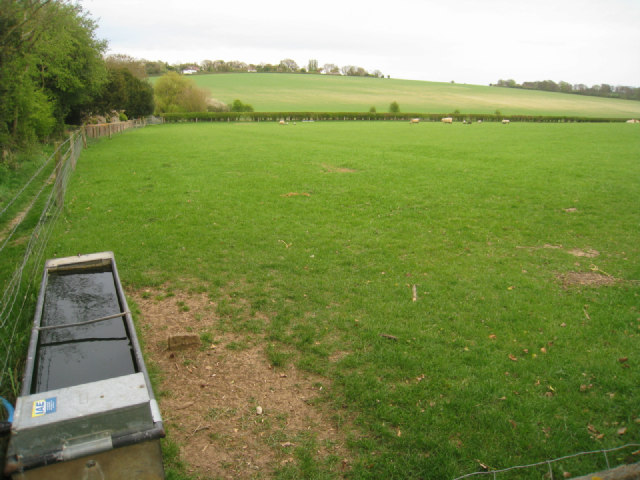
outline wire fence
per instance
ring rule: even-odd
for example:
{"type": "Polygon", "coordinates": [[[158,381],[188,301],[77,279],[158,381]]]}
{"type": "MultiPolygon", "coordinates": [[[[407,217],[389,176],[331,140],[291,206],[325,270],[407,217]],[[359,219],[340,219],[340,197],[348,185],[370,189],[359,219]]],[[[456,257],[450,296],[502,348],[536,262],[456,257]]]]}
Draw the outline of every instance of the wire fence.
{"type": "Polygon", "coordinates": [[[0,311],[0,393],[17,395],[19,389],[20,369],[19,363],[26,350],[30,333],[30,322],[37,292],[38,281],[44,262],[45,249],[57,219],[62,211],[67,184],[81,152],[87,145],[87,135],[91,138],[108,137],[131,128],[143,127],[147,124],[146,120],[130,121],[111,124],[106,128],[99,126],[92,127],[86,126],[71,134],[67,140],[56,146],[54,152],[45,160],[31,177],[6,204],[0,206],[0,225],[6,225],[0,232],[0,311]],[[31,184],[35,182],[41,184],[37,190],[31,184]]]}
{"type": "Polygon", "coordinates": [[[39,276],[47,243],[62,209],[67,184],[84,145],[82,134],[75,132],[64,143],[57,145],[53,154],[45,160],[36,172],[4,207],[0,212],[0,222],[7,225],[0,235],[0,262],[3,266],[2,289],[0,295],[0,392],[11,391],[14,395],[18,392],[19,372],[19,359],[23,356],[30,332],[29,321],[33,304],[39,276]],[[42,183],[35,192],[28,188],[38,177],[42,183]],[[13,205],[23,208],[16,214],[10,207],[13,205]]]}
{"type": "MultiPolygon", "coordinates": [[[[640,461],[640,458],[633,458],[640,455],[640,444],[631,443],[622,446],[586,452],[581,452],[531,464],[513,466],[502,469],[492,469],[486,468],[482,471],[474,472],[453,479],[460,480],[473,477],[481,477],[493,480],[520,478],[543,478],[551,480],[566,478],[575,478],[579,475],[586,475],[594,472],[593,468],[599,464],[596,470],[610,470],[614,466],[620,465],[620,461],[612,462],[609,455],[616,452],[636,450],[625,457],[640,461]],[[571,459],[581,459],[585,457],[592,457],[596,461],[590,463],[591,467],[587,471],[577,472],[578,465],[574,462],[570,464],[571,459]],[[554,467],[562,466],[563,462],[565,467],[554,471],[554,467]]],[[[640,469],[635,469],[635,474],[640,475],[640,469]]],[[[600,478],[598,475],[592,478],[600,478]]],[[[631,478],[621,476],[620,478],[631,478]]],[[[638,476],[631,477],[638,478],[638,476]]]]}

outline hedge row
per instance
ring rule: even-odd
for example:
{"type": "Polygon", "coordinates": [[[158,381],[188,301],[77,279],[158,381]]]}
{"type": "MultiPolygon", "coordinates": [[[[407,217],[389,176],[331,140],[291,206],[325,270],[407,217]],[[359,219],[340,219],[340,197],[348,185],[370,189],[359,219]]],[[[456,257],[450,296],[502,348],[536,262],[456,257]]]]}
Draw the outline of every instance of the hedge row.
{"type": "Polygon", "coordinates": [[[169,113],[161,114],[165,122],[173,123],[179,122],[220,121],[236,122],[241,121],[264,121],[271,122],[283,120],[287,122],[322,121],[408,121],[415,118],[429,122],[438,122],[445,117],[451,117],[456,122],[475,122],[479,121],[499,122],[505,119],[515,122],[531,122],[554,123],[579,122],[623,122],[627,119],[617,118],[606,118],[562,116],[520,115],[472,114],[456,114],[394,113],[344,112],[195,112],[193,113],[169,113]]]}

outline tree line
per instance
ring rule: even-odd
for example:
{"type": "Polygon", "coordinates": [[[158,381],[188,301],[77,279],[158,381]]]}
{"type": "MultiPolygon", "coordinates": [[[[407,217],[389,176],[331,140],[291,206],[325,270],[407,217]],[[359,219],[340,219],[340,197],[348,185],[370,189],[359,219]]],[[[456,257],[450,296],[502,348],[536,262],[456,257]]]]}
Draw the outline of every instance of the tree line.
{"type": "Polygon", "coordinates": [[[608,84],[604,84],[594,85],[590,87],[584,84],[573,84],[563,81],[557,83],[551,80],[537,81],[529,81],[518,84],[512,79],[505,80],[500,79],[496,84],[491,85],[497,87],[516,88],[554,92],[575,94],[611,98],[615,98],[640,101],[640,87],[618,86],[612,86],[608,84]]]}
{"type": "Polygon", "coordinates": [[[0,145],[3,161],[15,150],[37,141],[46,141],[63,133],[66,124],[78,125],[91,114],[106,114],[113,111],[125,112],[130,116],[148,115],[154,111],[152,86],[129,66],[117,61],[105,61],[106,42],[96,37],[97,24],[77,4],[62,0],[0,0],[0,145]]]}
{"type": "Polygon", "coordinates": [[[346,65],[341,67],[332,63],[327,63],[321,66],[317,60],[311,58],[305,66],[299,66],[294,60],[287,58],[282,60],[277,64],[266,63],[254,64],[235,60],[231,61],[219,60],[205,60],[199,63],[183,63],[171,64],[161,61],[138,60],[139,66],[148,76],[162,75],[172,71],[181,73],[186,71],[192,73],[282,73],[321,74],[383,78],[384,76],[381,71],[377,69],[370,71],[358,66],[346,65]]]}

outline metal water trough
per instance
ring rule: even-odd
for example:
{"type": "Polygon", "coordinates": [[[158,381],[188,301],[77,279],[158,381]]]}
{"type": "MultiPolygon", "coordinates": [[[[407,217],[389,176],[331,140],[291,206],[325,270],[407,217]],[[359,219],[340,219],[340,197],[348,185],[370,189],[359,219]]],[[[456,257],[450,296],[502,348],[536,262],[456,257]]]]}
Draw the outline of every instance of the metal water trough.
{"type": "Polygon", "coordinates": [[[21,392],[16,404],[5,468],[5,473],[15,479],[164,479],[160,439],[164,434],[164,428],[117,271],[113,252],[96,253],[46,261],[36,309],[21,392]]]}

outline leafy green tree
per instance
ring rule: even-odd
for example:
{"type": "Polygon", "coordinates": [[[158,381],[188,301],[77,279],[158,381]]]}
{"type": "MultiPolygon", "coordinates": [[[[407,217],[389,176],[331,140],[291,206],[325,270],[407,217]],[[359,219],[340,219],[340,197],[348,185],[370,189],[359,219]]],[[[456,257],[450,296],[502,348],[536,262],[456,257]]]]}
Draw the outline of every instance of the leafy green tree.
{"type": "Polygon", "coordinates": [[[82,12],[81,7],[62,0],[0,0],[0,146],[4,150],[45,138],[56,131],[63,131],[64,123],[76,121],[84,110],[90,108],[94,95],[98,93],[106,77],[102,57],[106,44],[95,37],[96,24],[82,12]]]}
{"type": "Polygon", "coordinates": [[[151,61],[143,60],[145,71],[148,76],[157,75],[161,75],[167,73],[169,69],[168,63],[161,61],[151,61]]]}
{"type": "Polygon", "coordinates": [[[0,0],[0,142],[3,152],[13,146],[37,139],[38,131],[46,137],[53,129],[53,112],[46,96],[42,94],[33,80],[32,51],[39,39],[42,31],[43,20],[41,10],[50,2],[21,2],[10,0],[0,0]]]}
{"type": "Polygon", "coordinates": [[[389,107],[389,112],[392,113],[399,113],[400,111],[400,109],[399,105],[396,101],[392,101],[389,107]]]}
{"type": "Polygon", "coordinates": [[[128,101],[124,104],[124,109],[129,118],[135,117],[136,118],[147,116],[152,114],[155,108],[153,87],[148,81],[142,80],[132,76],[127,83],[128,85],[129,94],[128,101]]]}
{"type": "Polygon", "coordinates": [[[148,77],[146,66],[146,60],[139,60],[125,54],[113,54],[105,57],[105,62],[107,69],[111,71],[123,68],[127,69],[133,76],[140,79],[144,79],[148,77]]]}
{"type": "Polygon", "coordinates": [[[99,94],[106,79],[106,70],[102,55],[106,48],[106,42],[95,38],[96,23],[83,12],[81,6],[59,1],[55,1],[48,4],[43,10],[46,22],[46,26],[34,50],[38,75],[37,79],[54,102],[54,109],[58,125],[61,129],[65,122],[76,124],[80,123],[84,114],[91,111],[93,100],[99,94]]]}
{"type": "Polygon", "coordinates": [[[197,112],[202,112],[207,111],[207,107],[210,96],[208,90],[200,88],[189,78],[182,76],[175,72],[169,72],[163,76],[155,83],[154,88],[156,111],[158,113],[197,112]]]}
{"type": "Polygon", "coordinates": [[[102,114],[113,111],[124,111],[128,118],[138,118],[152,114],[154,110],[153,88],[148,81],[135,77],[128,68],[122,66],[117,68],[109,68],[108,73],[108,79],[95,106],[96,113],[102,114]]]}
{"type": "Polygon", "coordinates": [[[239,99],[235,99],[237,100],[234,100],[230,107],[230,111],[235,112],[252,112],[254,111],[253,107],[249,104],[246,104],[242,103],[239,99]]]}

